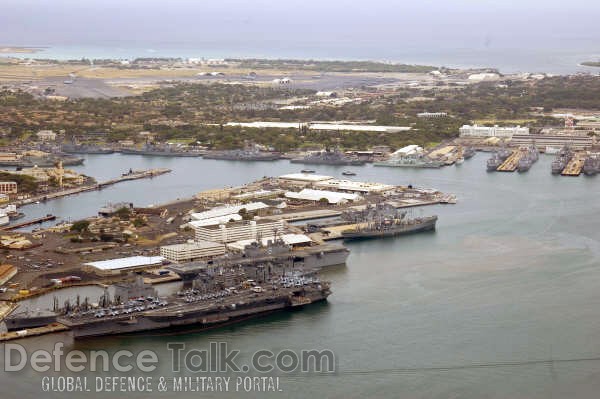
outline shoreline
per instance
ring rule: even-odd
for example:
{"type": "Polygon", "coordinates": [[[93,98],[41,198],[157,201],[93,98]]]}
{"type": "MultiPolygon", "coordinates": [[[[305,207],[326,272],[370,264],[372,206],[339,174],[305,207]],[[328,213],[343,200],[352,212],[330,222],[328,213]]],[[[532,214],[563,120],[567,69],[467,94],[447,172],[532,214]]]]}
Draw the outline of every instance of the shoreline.
{"type": "Polygon", "coordinates": [[[11,57],[20,59],[35,58],[42,60],[62,61],[86,59],[95,60],[131,60],[137,58],[187,58],[255,60],[262,59],[271,61],[282,60],[328,62],[370,62],[394,65],[432,66],[436,68],[463,69],[496,69],[503,74],[534,73],[547,73],[561,75],[571,75],[581,72],[586,66],[579,61],[595,55],[594,51],[589,49],[580,49],[576,55],[569,49],[548,51],[548,55],[559,61],[554,65],[542,64],[536,61],[542,54],[533,54],[530,63],[503,65],[503,55],[520,54],[524,50],[514,49],[494,49],[495,52],[476,50],[466,56],[460,48],[447,50],[442,56],[432,58],[431,54],[416,53],[375,55],[351,55],[343,54],[337,55],[313,53],[299,55],[295,52],[282,54],[270,54],[260,51],[253,53],[241,53],[237,50],[220,50],[202,49],[200,45],[182,44],[177,48],[166,48],[154,49],[151,44],[137,48],[132,48],[104,45],[89,45],[71,46],[65,45],[15,46],[0,46],[0,57],[11,57]],[[30,54],[40,54],[44,57],[31,57],[30,54]]]}
{"type": "Polygon", "coordinates": [[[43,51],[47,48],[42,47],[38,47],[14,46],[0,46],[0,54],[12,53],[21,54],[32,54],[39,53],[43,51]]]}

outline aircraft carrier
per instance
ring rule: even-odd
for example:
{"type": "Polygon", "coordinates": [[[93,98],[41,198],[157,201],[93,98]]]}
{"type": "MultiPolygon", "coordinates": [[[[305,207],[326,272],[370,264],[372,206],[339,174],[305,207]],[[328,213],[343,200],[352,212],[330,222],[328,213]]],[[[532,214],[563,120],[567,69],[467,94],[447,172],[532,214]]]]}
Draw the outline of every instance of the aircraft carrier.
{"type": "Polygon", "coordinates": [[[167,299],[150,298],[139,297],[124,304],[85,311],[72,311],[57,319],[70,329],[75,339],[105,335],[128,334],[146,331],[162,330],[188,326],[201,330],[234,323],[277,311],[289,310],[327,299],[331,293],[330,284],[313,277],[291,276],[265,281],[261,287],[253,280],[246,280],[237,286],[208,292],[201,289],[190,289],[167,299]]]}

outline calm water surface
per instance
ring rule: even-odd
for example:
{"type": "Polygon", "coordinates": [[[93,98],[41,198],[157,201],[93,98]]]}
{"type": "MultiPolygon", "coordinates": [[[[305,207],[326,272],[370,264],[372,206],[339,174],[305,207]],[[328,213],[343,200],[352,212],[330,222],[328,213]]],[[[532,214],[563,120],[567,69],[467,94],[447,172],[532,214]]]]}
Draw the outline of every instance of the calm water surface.
{"type": "MultiPolygon", "coordinates": [[[[171,336],[150,333],[131,337],[111,337],[74,343],[66,336],[46,336],[23,341],[32,348],[50,348],[56,340],[65,340],[68,346],[84,350],[153,349],[161,354],[161,370],[157,375],[172,376],[166,343],[177,340],[191,347],[206,347],[210,341],[227,341],[231,348],[241,349],[243,359],[259,349],[332,349],[337,355],[338,371],[335,375],[281,375],[284,397],[366,398],[504,398],[595,397],[600,387],[600,267],[598,178],[569,178],[550,175],[550,157],[543,157],[525,174],[485,173],[485,154],[480,153],[463,164],[438,170],[420,170],[366,167],[316,167],[318,173],[339,176],[344,169],[357,171],[356,179],[432,187],[458,195],[459,204],[423,208],[423,214],[439,214],[437,232],[386,240],[348,243],[351,253],[346,266],[323,273],[332,282],[333,294],[326,304],[212,331],[171,336]]],[[[24,208],[29,217],[50,213],[73,219],[94,214],[104,202],[127,200],[139,205],[155,204],[191,195],[203,189],[240,184],[259,177],[297,171],[302,167],[283,161],[272,163],[251,163],[113,155],[89,155],[84,166],[76,168],[103,181],[129,168],[170,167],[174,172],[154,179],[116,185],[107,189],[24,208]]],[[[0,373],[1,398],[39,398],[41,375],[27,371],[17,374],[0,373]]],[[[216,394],[178,393],[178,397],[235,397],[235,392],[216,394]]],[[[140,399],[162,394],[126,394],[140,399]]],[[[88,397],[115,397],[110,394],[88,393],[88,397]]],[[[44,394],[45,398],[63,398],[64,394],[44,394]]],[[[265,397],[259,393],[250,393],[246,397],[265,397]]]]}

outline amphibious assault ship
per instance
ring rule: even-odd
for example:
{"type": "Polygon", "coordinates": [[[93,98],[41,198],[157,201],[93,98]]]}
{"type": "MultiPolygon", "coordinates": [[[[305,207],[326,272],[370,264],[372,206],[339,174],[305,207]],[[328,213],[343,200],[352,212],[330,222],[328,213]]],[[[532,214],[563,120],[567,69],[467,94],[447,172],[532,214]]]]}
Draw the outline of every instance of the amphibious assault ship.
{"type": "Polygon", "coordinates": [[[332,150],[326,149],[326,150],[306,155],[305,157],[292,159],[289,161],[292,163],[317,164],[332,165],[353,165],[358,166],[363,165],[367,162],[358,158],[346,156],[345,154],[340,151],[336,149],[332,150]]]}
{"type": "Polygon", "coordinates": [[[558,174],[562,173],[562,172],[573,156],[573,152],[571,150],[568,146],[564,146],[558,153],[556,157],[553,161],[551,165],[551,170],[552,174],[558,174]]]}
{"type": "Polygon", "coordinates": [[[437,216],[422,217],[414,218],[409,217],[406,212],[400,212],[390,205],[386,204],[378,204],[374,207],[368,207],[364,210],[360,211],[351,211],[344,214],[341,218],[354,222],[354,228],[342,231],[342,238],[347,239],[359,239],[389,237],[414,233],[431,230],[435,230],[435,225],[437,220],[437,216]]]}

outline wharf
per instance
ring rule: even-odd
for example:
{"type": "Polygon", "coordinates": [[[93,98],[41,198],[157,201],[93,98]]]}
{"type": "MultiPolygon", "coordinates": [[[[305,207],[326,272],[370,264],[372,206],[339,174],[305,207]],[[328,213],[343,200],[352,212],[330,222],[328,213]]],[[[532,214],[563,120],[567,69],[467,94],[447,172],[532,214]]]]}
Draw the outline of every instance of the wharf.
{"type": "Polygon", "coordinates": [[[566,176],[578,176],[581,174],[584,163],[585,157],[581,154],[575,154],[563,170],[561,175],[566,176]]]}
{"type": "Polygon", "coordinates": [[[20,223],[12,225],[7,226],[0,228],[0,231],[8,231],[18,229],[24,227],[31,226],[29,225],[39,224],[47,221],[51,221],[56,219],[56,216],[52,215],[46,215],[46,216],[34,219],[20,223]]]}
{"type": "Polygon", "coordinates": [[[0,321],[2,320],[16,309],[18,306],[17,304],[10,302],[9,302],[4,301],[0,302],[0,321]]]}
{"type": "Polygon", "coordinates": [[[517,169],[520,159],[524,156],[525,152],[520,150],[515,150],[497,169],[497,171],[506,172],[513,172],[517,169]]]}
{"type": "MultiPolygon", "coordinates": [[[[355,206],[350,206],[342,208],[330,209],[320,209],[303,211],[279,214],[280,215],[270,215],[264,218],[282,220],[288,222],[292,222],[325,218],[341,216],[342,212],[349,209],[360,210],[364,209],[367,205],[357,205],[355,206]]],[[[430,200],[409,199],[404,200],[388,201],[388,203],[398,209],[430,205],[436,205],[444,202],[442,198],[437,198],[430,200]]]]}
{"type": "Polygon", "coordinates": [[[0,342],[2,342],[31,337],[49,334],[59,332],[66,331],[70,329],[66,326],[59,323],[54,323],[47,326],[26,329],[19,331],[15,331],[0,333],[0,342]]]}
{"type": "Polygon", "coordinates": [[[120,177],[102,182],[92,185],[88,185],[59,191],[25,199],[14,202],[17,206],[21,206],[37,202],[50,200],[93,190],[99,190],[105,187],[121,182],[157,176],[171,172],[171,170],[169,169],[160,168],[162,169],[154,169],[138,171],[126,174],[125,174],[120,177]]]}
{"type": "Polygon", "coordinates": [[[434,159],[443,157],[447,156],[456,149],[456,146],[447,146],[440,148],[433,151],[428,154],[429,157],[434,159]]]}

